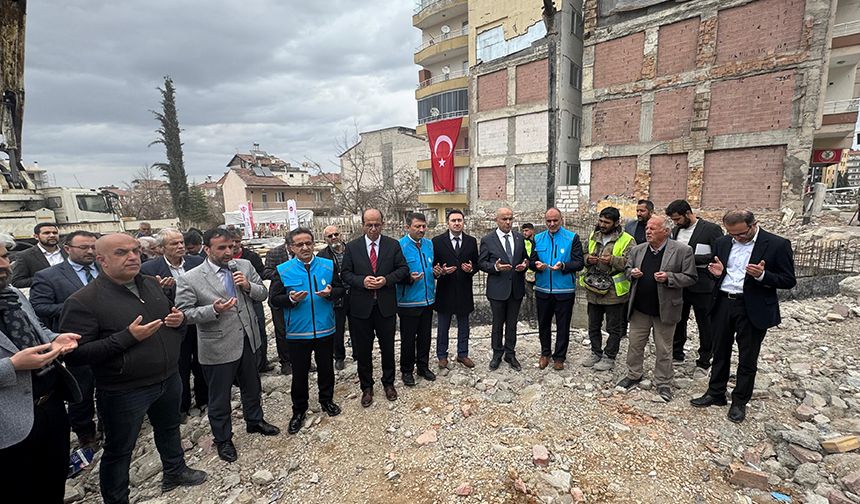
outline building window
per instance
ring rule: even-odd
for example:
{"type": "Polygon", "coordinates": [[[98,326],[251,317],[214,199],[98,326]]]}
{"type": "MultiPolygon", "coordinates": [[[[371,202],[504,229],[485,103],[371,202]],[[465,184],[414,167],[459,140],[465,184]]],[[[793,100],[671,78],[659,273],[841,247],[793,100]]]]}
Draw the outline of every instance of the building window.
{"type": "Polygon", "coordinates": [[[275,201],[278,202],[285,202],[286,200],[284,191],[280,191],[275,193],[275,201]]]}
{"type": "Polygon", "coordinates": [[[570,85],[575,89],[581,89],[582,85],[582,70],[581,66],[571,60],[570,67],[570,85]]]}
{"type": "Polygon", "coordinates": [[[315,191],[314,194],[314,200],[317,202],[321,202],[322,200],[322,193],[319,191],[315,191]]]}
{"type": "Polygon", "coordinates": [[[581,129],[582,125],[581,118],[577,115],[574,114],[572,117],[571,128],[571,138],[579,140],[581,137],[581,129]]]}
{"type": "Polygon", "coordinates": [[[441,93],[422,99],[417,102],[418,110],[418,120],[419,124],[423,124],[427,122],[449,118],[464,116],[468,114],[469,102],[467,89],[460,89],[441,93]],[[434,108],[438,110],[439,116],[434,116],[430,113],[434,108]]]}
{"type": "Polygon", "coordinates": [[[564,180],[565,185],[571,186],[579,184],[580,163],[566,163],[566,172],[564,180]]]}
{"type": "Polygon", "coordinates": [[[581,39],[583,37],[584,27],[584,20],[582,15],[579,10],[573,9],[572,15],[572,19],[571,32],[577,37],[581,39]]]}
{"type": "Polygon", "coordinates": [[[262,192],[261,195],[261,199],[263,203],[267,203],[268,201],[268,197],[266,192],[262,192]]]}

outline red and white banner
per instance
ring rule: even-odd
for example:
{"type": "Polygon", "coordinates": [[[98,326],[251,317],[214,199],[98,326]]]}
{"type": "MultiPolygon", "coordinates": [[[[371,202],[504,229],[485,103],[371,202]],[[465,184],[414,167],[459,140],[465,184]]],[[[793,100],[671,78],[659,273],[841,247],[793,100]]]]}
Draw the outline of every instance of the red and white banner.
{"type": "Polygon", "coordinates": [[[427,123],[426,127],[430,145],[433,188],[435,192],[444,191],[455,192],[454,157],[454,148],[457,142],[463,118],[457,118],[427,123]]]}
{"type": "Polygon", "coordinates": [[[814,164],[836,164],[841,161],[842,153],[842,149],[813,149],[812,162],[814,164]]]}
{"type": "Polygon", "coordinates": [[[254,239],[254,224],[252,204],[249,200],[246,204],[240,204],[239,210],[241,214],[243,222],[243,239],[254,239]]]}

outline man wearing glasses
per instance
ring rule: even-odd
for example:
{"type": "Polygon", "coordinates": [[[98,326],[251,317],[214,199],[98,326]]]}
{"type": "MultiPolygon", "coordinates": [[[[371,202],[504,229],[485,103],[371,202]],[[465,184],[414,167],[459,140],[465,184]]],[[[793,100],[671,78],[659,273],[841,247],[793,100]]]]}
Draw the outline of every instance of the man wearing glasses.
{"type": "Polygon", "coordinates": [[[691,400],[691,404],[696,407],[722,406],[728,404],[725,396],[730,370],[733,342],[737,341],[739,350],[736,386],[732,392],[732,403],[727,416],[734,423],[742,423],[746,414],[746,405],[752,397],[760,349],[768,328],[778,325],[781,320],[776,289],[792,289],[796,284],[792,247],[789,241],[759,228],[753,214],[749,211],[735,210],[725,214],[722,221],[728,233],[716,241],[713,261],[708,266],[708,271],[716,280],[711,318],[714,336],[714,359],[708,391],[702,396],[691,400]]]}
{"type": "Polygon", "coordinates": [[[398,396],[394,386],[395,374],[394,339],[397,308],[395,285],[408,277],[410,272],[399,243],[392,238],[381,235],[384,223],[382,213],[376,209],[368,209],[362,214],[363,235],[347,244],[343,260],[342,278],[350,289],[349,325],[358,362],[358,372],[362,391],[361,406],[368,407],[373,403],[373,358],[372,353],[374,337],[378,338],[382,356],[382,382],[386,398],[390,401],[396,400],[398,396]]]}
{"type": "MultiPolygon", "coordinates": [[[[334,365],[336,370],[343,370],[345,357],[345,345],[344,341],[345,337],[346,315],[348,307],[348,295],[349,293],[348,286],[342,297],[334,301],[334,309],[336,325],[333,340],[333,351],[334,365]]],[[[335,263],[337,275],[340,277],[341,273],[341,268],[345,251],[345,246],[341,238],[340,232],[336,226],[331,225],[326,227],[323,231],[325,241],[327,246],[317,254],[318,257],[329,259],[335,263]]],[[[352,355],[355,360],[355,353],[353,349],[352,355]]]]}

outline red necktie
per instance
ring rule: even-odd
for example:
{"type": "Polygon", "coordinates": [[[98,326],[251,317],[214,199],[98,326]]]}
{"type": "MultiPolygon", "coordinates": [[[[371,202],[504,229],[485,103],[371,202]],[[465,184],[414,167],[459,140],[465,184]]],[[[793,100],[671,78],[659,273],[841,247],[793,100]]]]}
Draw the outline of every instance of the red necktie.
{"type": "Polygon", "coordinates": [[[376,273],[377,265],[377,254],[375,248],[375,242],[371,242],[371,248],[369,256],[371,267],[374,274],[376,273]]]}

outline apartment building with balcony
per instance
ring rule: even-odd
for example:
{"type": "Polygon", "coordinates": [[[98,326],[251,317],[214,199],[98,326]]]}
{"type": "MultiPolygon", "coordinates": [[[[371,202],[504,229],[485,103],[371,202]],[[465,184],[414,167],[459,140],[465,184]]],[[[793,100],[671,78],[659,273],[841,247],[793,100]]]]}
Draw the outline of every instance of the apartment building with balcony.
{"type": "Polygon", "coordinates": [[[419,172],[419,203],[431,221],[444,222],[447,209],[467,207],[469,202],[470,165],[469,146],[469,71],[470,67],[469,48],[470,33],[468,0],[417,0],[412,21],[414,27],[421,31],[421,41],[415,51],[414,62],[420,67],[415,94],[417,103],[417,136],[426,137],[426,123],[444,119],[461,118],[462,124],[454,150],[455,190],[451,192],[434,192],[433,187],[429,144],[425,142],[422,155],[416,165],[419,172]]]}

